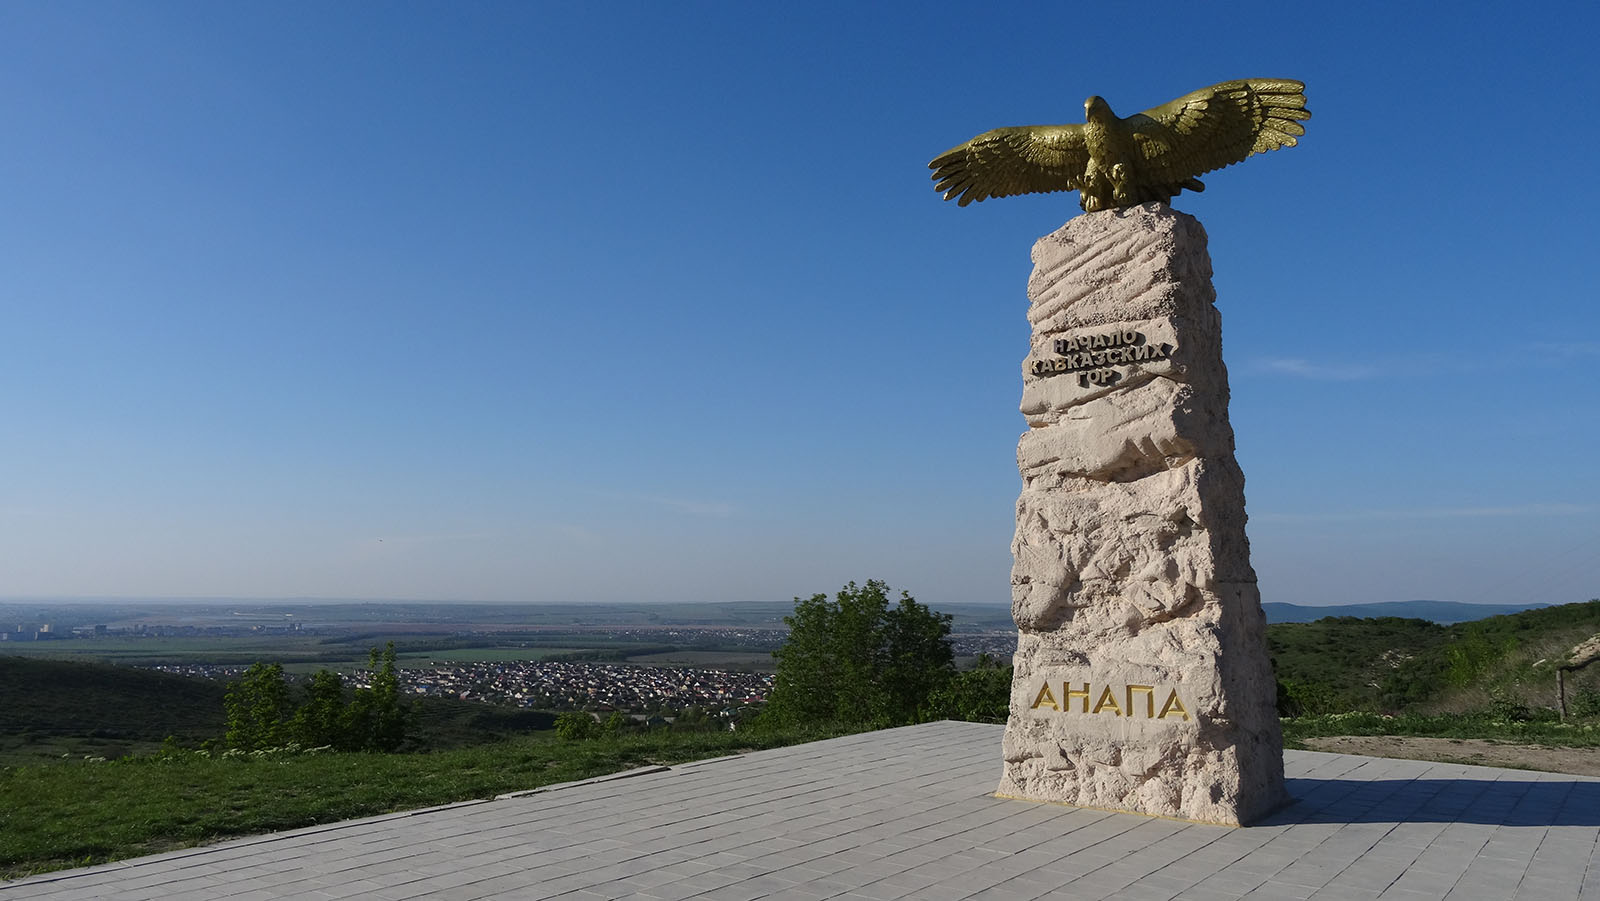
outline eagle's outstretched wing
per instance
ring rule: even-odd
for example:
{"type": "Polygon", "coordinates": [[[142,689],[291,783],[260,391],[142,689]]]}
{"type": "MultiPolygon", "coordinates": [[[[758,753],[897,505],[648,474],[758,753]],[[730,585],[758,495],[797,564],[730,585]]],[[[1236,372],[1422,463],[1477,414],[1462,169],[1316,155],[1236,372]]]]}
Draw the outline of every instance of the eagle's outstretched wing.
{"type": "Polygon", "coordinates": [[[1079,189],[1089,158],[1081,125],[1000,127],[984,133],[942,154],[930,163],[937,190],[943,193],[946,200],[957,198],[960,206],[988,198],[1079,189]]]}
{"type": "Polygon", "coordinates": [[[1309,119],[1303,82],[1284,79],[1245,79],[1213,85],[1124,120],[1132,128],[1143,160],[1144,179],[1172,184],[1245,160],[1249,155],[1296,144],[1296,137],[1305,133],[1298,120],[1309,119]]]}

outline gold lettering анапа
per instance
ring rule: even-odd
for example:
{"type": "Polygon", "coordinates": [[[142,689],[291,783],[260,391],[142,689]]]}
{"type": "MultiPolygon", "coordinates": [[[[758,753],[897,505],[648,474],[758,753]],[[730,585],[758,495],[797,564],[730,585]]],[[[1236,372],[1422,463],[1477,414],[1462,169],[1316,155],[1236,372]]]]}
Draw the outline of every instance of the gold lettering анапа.
{"type": "Polygon", "coordinates": [[[1107,715],[1161,720],[1175,719],[1187,722],[1191,720],[1190,713],[1179,697],[1176,688],[1147,685],[1130,684],[1118,686],[1102,685],[1097,695],[1091,682],[1074,683],[1068,680],[1060,683],[1059,695],[1053,690],[1050,681],[1044,680],[1034,695],[1029,710],[1040,711],[1049,710],[1065,714],[1077,712],[1092,715],[1107,715]],[[1157,713],[1155,705],[1155,697],[1164,691],[1166,699],[1157,713]],[[1072,704],[1073,700],[1081,700],[1081,706],[1074,712],[1072,704]],[[1097,697],[1091,709],[1090,697],[1097,697]],[[1145,703],[1135,705],[1136,697],[1145,703]],[[1074,688],[1075,684],[1082,684],[1082,689],[1074,688]]]}

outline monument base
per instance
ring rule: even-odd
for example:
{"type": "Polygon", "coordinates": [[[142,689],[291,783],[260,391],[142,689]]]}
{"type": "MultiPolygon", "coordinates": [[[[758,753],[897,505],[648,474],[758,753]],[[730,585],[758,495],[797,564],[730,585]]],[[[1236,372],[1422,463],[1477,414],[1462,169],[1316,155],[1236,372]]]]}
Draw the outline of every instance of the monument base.
{"type": "Polygon", "coordinates": [[[1031,429],[1018,442],[1022,485],[1013,550],[1013,613],[1020,632],[998,795],[1222,824],[1245,824],[1285,804],[1281,736],[1262,613],[1245,535],[1243,484],[1227,416],[1228,390],[1204,231],[1194,218],[1156,203],[1077,217],[1036,244],[1030,284],[1032,343],[1024,368],[1023,412],[1031,429]]]}

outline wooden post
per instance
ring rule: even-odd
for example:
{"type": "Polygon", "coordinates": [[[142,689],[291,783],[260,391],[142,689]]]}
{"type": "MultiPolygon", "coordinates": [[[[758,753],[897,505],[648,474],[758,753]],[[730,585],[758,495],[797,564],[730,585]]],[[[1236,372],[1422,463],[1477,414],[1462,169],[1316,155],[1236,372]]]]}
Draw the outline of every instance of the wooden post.
{"type": "Polygon", "coordinates": [[[1558,667],[1557,671],[1558,693],[1558,701],[1560,717],[1561,721],[1565,721],[1568,713],[1565,695],[1564,682],[1565,667],[1558,667]]]}

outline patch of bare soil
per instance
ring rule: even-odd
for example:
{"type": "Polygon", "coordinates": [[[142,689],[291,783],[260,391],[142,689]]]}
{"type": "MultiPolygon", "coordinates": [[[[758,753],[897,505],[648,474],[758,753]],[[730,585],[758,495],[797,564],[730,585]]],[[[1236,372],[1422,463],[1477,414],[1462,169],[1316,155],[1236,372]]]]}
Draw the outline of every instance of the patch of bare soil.
{"type": "Polygon", "coordinates": [[[1526,769],[1600,777],[1600,748],[1568,748],[1511,744],[1485,740],[1388,736],[1340,736],[1303,739],[1303,744],[1312,750],[1359,755],[1526,769]]]}

